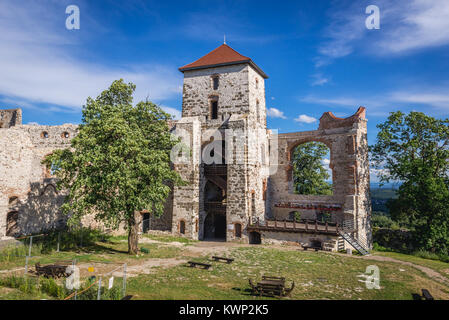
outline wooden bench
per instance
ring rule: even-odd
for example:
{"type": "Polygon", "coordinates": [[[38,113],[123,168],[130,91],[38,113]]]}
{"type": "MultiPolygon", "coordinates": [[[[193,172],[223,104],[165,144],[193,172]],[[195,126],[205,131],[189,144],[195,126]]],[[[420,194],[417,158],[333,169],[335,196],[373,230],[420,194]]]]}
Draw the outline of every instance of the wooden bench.
{"type": "Polygon", "coordinates": [[[63,277],[67,277],[70,275],[66,273],[67,266],[61,265],[51,265],[41,266],[40,263],[36,263],[35,266],[35,271],[38,276],[43,276],[47,278],[51,277],[56,278],[63,277]]]}
{"type": "Polygon", "coordinates": [[[221,261],[226,261],[227,264],[229,264],[233,262],[235,260],[231,258],[222,257],[214,256],[212,256],[212,258],[214,261],[218,261],[223,260],[221,261]]]}
{"type": "Polygon", "coordinates": [[[206,270],[210,268],[212,266],[209,264],[203,263],[191,261],[188,261],[189,267],[194,267],[199,266],[206,270]]]}
{"type": "Polygon", "coordinates": [[[422,296],[423,296],[425,300],[434,300],[433,296],[430,293],[427,289],[422,289],[422,296]]]}
{"type": "Polygon", "coordinates": [[[249,279],[249,283],[252,289],[253,294],[256,294],[260,296],[272,296],[270,297],[276,296],[281,297],[290,295],[290,294],[294,287],[294,281],[289,289],[285,287],[285,279],[276,277],[268,277],[264,276],[262,280],[255,285],[253,283],[251,279],[249,279]]]}

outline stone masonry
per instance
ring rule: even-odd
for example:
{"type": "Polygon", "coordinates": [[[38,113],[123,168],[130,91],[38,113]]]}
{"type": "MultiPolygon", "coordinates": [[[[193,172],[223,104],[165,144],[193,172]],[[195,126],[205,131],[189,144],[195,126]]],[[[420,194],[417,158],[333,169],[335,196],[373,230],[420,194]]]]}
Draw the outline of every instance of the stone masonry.
{"type": "MultiPolygon", "coordinates": [[[[318,130],[278,134],[266,128],[265,81],[268,77],[251,59],[243,56],[224,44],[195,62],[180,68],[184,75],[182,118],[171,123],[172,133],[183,140],[172,152],[173,167],[188,184],[174,187],[167,201],[164,216],[157,218],[147,211],[141,212],[147,222],[143,222],[143,231],[152,229],[165,230],[194,239],[206,240],[211,239],[261,243],[285,242],[310,243],[314,241],[330,244],[332,250],[342,249],[342,238],[335,232],[290,232],[286,230],[268,228],[267,221],[287,221],[295,211],[301,211],[301,216],[313,222],[326,210],[331,213],[331,222],[339,225],[351,221],[355,228],[352,237],[370,246],[371,240],[369,186],[369,171],[365,111],[362,106],[352,117],[341,119],[328,112],[321,117],[318,130]],[[330,150],[330,168],[332,172],[333,194],[328,196],[293,194],[291,154],[296,146],[310,141],[323,142],[330,150]]],[[[56,149],[69,147],[71,137],[76,136],[77,126],[70,124],[55,126],[23,125],[21,109],[0,110],[0,237],[35,233],[65,225],[67,218],[60,213],[59,208],[64,199],[64,192],[56,189],[54,179],[41,163],[42,159],[56,149]]]]}

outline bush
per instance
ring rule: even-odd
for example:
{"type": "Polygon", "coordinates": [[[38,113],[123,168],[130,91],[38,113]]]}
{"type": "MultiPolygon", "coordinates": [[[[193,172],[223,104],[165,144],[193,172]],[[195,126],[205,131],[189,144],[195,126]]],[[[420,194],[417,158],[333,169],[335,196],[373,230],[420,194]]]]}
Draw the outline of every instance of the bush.
{"type": "Polygon", "coordinates": [[[388,248],[393,251],[397,251],[401,252],[408,253],[412,252],[415,248],[415,247],[411,232],[407,230],[396,230],[385,228],[373,228],[373,240],[377,245],[381,247],[388,248]]]}
{"type": "Polygon", "coordinates": [[[373,227],[383,228],[398,229],[399,229],[399,224],[391,219],[391,218],[385,215],[373,215],[371,220],[372,222],[373,227]]]}
{"type": "Polygon", "coordinates": [[[442,254],[438,254],[430,252],[421,249],[412,253],[413,255],[421,258],[433,260],[437,260],[449,263],[449,256],[447,255],[442,254]]]}

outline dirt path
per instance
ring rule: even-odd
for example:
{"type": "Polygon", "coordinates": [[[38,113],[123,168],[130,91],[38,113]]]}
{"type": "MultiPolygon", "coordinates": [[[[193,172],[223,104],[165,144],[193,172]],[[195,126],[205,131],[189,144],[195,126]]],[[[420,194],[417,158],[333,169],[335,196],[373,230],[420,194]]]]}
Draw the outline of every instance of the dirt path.
{"type": "Polygon", "coordinates": [[[428,267],[427,267],[409,262],[396,259],[391,257],[370,255],[371,256],[354,256],[354,258],[386,262],[391,262],[400,264],[412,267],[421,271],[427,275],[430,278],[438,282],[449,286],[449,279],[442,275],[438,272],[428,267]]]}

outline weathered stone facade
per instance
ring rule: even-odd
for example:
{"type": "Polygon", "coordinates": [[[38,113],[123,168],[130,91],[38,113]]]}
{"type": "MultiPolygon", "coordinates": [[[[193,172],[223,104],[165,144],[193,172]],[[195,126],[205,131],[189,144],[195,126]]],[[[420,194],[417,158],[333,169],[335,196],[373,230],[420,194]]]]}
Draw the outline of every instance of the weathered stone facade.
{"type": "MultiPolygon", "coordinates": [[[[167,201],[164,215],[158,219],[149,212],[143,212],[143,231],[150,229],[169,231],[195,239],[219,239],[249,242],[257,235],[262,243],[283,242],[311,243],[317,241],[327,245],[333,250],[345,247],[339,234],[326,231],[305,232],[256,228],[269,220],[288,220],[294,211],[300,209],[303,217],[313,221],[326,210],[331,213],[331,222],[338,223],[353,221],[355,228],[353,236],[361,241],[366,238],[369,247],[371,236],[370,220],[369,177],[365,111],[362,107],[351,117],[344,119],[337,118],[328,112],[321,117],[318,130],[280,134],[266,129],[265,81],[267,77],[251,60],[245,60],[184,69],[182,118],[171,123],[173,133],[184,141],[172,151],[173,166],[188,184],[174,187],[167,201]],[[333,178],[333,194],[328,196],[299,195],[292,192],[292,169],[290,158],[292,151],[296,146],[309,141],[323,142],[330,150],[330,166],[333,178]]],[[[56,189],[53,178],[41,163],[42,159],[53,150],[69,146],[70,139],[76,134],[76,125],[48,126],[21,125],[21,109],[0,110],[0,236],[37,232],[66,224],[66,218],[58,211],[65,195],[56,189]]]]}

